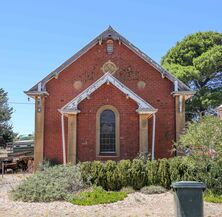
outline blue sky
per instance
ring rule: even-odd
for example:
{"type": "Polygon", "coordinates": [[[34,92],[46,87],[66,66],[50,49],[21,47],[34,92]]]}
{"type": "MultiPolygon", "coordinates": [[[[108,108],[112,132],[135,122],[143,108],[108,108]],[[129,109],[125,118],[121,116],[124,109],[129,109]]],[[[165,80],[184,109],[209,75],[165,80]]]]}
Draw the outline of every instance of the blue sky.
{"type": "Polygon", "coordinates": [[[159,62],[162,56],[178,41],[182,39],[185,35],[200,31],[205,31],[212,30],[222,32],[222,17],[221,12],[222,4],[222,0],[188,0],[184,1],[176,0],[139,0],[87,1],[83,0],[79,1],[71,1],[65,0],[61,1],[40,0],[36,1],[32,0],[22,1],[10,0],[12,1],[1,1],[0,8],[0,87],[4,88],[8,93],[10,105],[14,107],[14,113],[12,117],[12,123],[14,127],[14,131],[23,134],[33,133],[34,129],[34,104],[15,104],[12,102],[25,103],[33,103],[33,101],[28,102],[27,97],[23,92],[31,87],[86,44],[110,25],[129,40],[155,60],[159,62]]]}

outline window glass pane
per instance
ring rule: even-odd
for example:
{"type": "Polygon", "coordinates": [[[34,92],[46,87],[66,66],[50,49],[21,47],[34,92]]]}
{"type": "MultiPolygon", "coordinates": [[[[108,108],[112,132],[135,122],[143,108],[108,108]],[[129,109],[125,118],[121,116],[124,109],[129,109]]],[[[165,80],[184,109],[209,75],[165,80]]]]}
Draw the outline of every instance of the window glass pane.
{"type": "Polygon", "coordinates": [[[115,115],[113,111],[111,110],[105,110],[101,113],[100,120],[100,152],[104,153],[108,153],[110,152],[112,153],[116,151],[115,148],[115,115]]]}

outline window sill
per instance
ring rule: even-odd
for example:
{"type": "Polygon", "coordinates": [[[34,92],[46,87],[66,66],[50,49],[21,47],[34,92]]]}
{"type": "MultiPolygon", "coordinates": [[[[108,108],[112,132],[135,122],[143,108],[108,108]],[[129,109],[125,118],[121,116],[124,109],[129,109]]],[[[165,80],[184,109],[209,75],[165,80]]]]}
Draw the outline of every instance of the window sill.
{"type": "Polygon", "coordinates": [[[118,153],[100,153],[96,156],[99,157],[120,157],[116,154],[118,153]]]}

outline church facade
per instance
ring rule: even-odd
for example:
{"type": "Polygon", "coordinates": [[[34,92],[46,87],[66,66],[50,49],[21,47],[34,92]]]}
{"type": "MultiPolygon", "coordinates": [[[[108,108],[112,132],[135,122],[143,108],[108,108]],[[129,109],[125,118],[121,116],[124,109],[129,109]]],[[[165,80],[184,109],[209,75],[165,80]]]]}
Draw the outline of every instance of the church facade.
{"type": "Polygon", "coordinates": [[[185,121],[185,101],[194,94],[187,86],[168,72],[111,27],[109,27],[87,45],[25,93],[35,99],[35,167],[43,160],[54,160],[64,164],[68,162],[75,163],[80,161],[107,160],[134,159],[140,152],[150,154],[152,159],[172,156],[172,142],[177,140],[184,127],[185,121]]]}

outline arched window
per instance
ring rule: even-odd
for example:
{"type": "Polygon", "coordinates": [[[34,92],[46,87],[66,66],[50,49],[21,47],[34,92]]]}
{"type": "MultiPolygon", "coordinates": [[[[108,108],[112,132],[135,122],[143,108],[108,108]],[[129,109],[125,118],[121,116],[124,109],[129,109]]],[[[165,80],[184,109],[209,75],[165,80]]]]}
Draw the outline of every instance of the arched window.
{"type": "Polygon", "coordinates": [[[119,154],[119,115],[118,110],[114,107],[110,105],[105,105],[100,108],[97,112],[97,119],[96,117],[97,122],[96,127],[97,125],[97,135],[96,152],[98,156],[118,156],[119,154]]]}
{"type": "Polygon", "coordinates": [[[116,126],[115,119],[115,113],[111,110],[107,109],[103,111],[100,116],[100,153],[115,153],[116,151],[116,144],[115,137],[116,139],[115,130],[116,126]]]}

